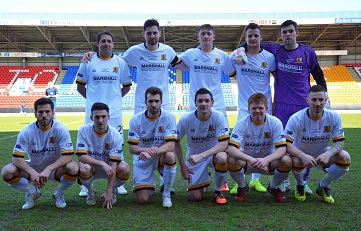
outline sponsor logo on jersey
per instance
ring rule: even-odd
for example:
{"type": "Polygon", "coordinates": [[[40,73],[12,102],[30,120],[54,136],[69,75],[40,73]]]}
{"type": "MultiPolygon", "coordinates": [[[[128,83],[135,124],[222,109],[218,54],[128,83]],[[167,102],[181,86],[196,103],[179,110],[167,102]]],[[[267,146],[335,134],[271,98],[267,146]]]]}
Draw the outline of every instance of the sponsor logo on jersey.
{"type": "Polygon", "coordinates": [[[234,134],[232,134],[232,138],[238,138],[238,135],[234,134]]]}
{"type": "Polygon", "coordinates": [[[144,63],[142,64],[141,65],[141,70],[144,71],[161,71],[165,69],[166,67],[167,66],[163,63],[144,63]]]}
{"type": "Polygon", "coordinates": [[[222,132],[227,132],[228,130],[228,128],[224,128],[223,127],[222,132]]]}
{"type": "Polygon", "coordinates": [[[66,147],[72,147],[74,145],[72,143],[68,143],[67,142],[66,147]]]}
{"type": "Polygon", "coordinates": [[[118,73],[119,71],[119,67],[113,67],[113,71],[114,73],[118,73]]]}
{"type": "Polygon", "coordinates": [[[302,73],[302,66],[290,64],[286,64],[284,63],[278,62],[277,67],[278,65],[278,69],[286,72],[295,73],[302,73]]]}
{"type": "Polygon", "coordinates": [[[327,142],[328,143],[330,136],[328,135],[326,136],[319,136],[311,137],[303,136],[301,142],[304,143],[312,144],[323,143],[327,142]]]}
{"type": "Polygon", "coordinates": [[[85,146],[86,145],[82,143],[78,143],[77,147],[80,148],[84,148],[85,146]]]}
{"type": "Polygon", "coordinates": [[[78,72],[77,76],[82,77],[83,77],[83,74],[82,74],[78,72]]]}
{"type": "Polygon", "coordinates": [[[192,128],[190,131],[190,132],[194,133],[195,131],[196,130],[192,128]]]}
{"type": "Polygon", "coordinates": [[[97,71],[94,69],[91,71],[94,73],[97,71]]]}
{"type": "Polygon", "coordinates": [[[164,133],[164,127],[163,126],[159,126],[158,128],[158,132],[162,133],[163,131],[164,133]]]}
{"type": "Polygon", "coordinates": [[[129,136],[134,136],[134,133],[133,132],[129,132],[129,136]]]}
{"type": "Polygon", "coordinates": [[[57,142],[56,137],[50,137],[49,140],[50,143],[56,143],[57,142]]]}
{"type": "Polygon", "coordinates": [[[199,65],[195,65],[194,68],[194,72],[207,73],[212,73],[214,74],[218,72],[218,67],[213,66],[199,65]]]}
{"type": "Polygon", "coordinates": [[[21,149],[21,145],[20,144],[17,144],[16,143],[15,148],[20,149],[21,149]]]}
{"type": "Polygon", "coordinates": [[[293,132],[288,130],[286,130],[286,134],[291,135],[293,135],[293,132]]]}

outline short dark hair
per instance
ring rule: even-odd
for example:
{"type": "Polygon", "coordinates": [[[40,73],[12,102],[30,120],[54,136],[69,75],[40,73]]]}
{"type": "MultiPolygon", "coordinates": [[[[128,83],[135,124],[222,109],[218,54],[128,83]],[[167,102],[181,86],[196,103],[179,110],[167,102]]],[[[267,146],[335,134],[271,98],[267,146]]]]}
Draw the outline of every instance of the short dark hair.
{"type": "Polygon", "coordinates": [[[312,92],[325,92],[325,89],[320,85],[314,85],[308,90],[308,94],[312,92]]]}
{"type": "Polygon", "coordinates": [[[248,100],[248,107],[249,107],[251,103],[263,103],[267,106],[268,106],[268,102],[267,98],[264,94],[260,93],[256,93],[252,95],[251,95],[248,100]]]}
{"type": "Polygon", "coordinates": [[[97,42],[100,42],[102,34],[103,35],[109,35],[111,37],[112,41],[114,41],[114,37],[112,33],[108,31],[104,31],[97,34],[97,42]]]}
{"type": "Polygon", "coordinates": [[[153,87],[150,87],[146,90],[145,95],[145,101],[147,101],[147,94],[156,95],[160,94],[158,95],[160,95],[160,99],[162,100],[162,92],[160,88],[152,86],[153,87]]]}
{"type": "Polygon", "coordinates": [[[200,32],[202,30],[208,30],[208,31],[212,30],[214,34],[215,32],[214,27],[212,25],[208,24],[204,24],[202,25],[198,28],[198,32],[200,32]]]}
{"type": "Polygon", "coordinates": [[[295,21],[291,20],[287,20],[285,21],[280,25],[280,29],[286,27],[290,25],[292,25],[296,28],[294,29],[297,30],[297,23],[295,21]]]}
{"type": "Polygon", "coordinates": [[[200,88],[196,93],[195,96],[194,101],[196,101],[198,95],[209,94],[211,98],[211,100],[213,100],[213,96],[212,94],[208,89],[204,88],[200,88]]]}
{"type": "Polygon", "coordinates": [[[94,111],[97,110],[106,110],[107,112],[108,113],[109,113],[109,109],[108,105],[100,102],[97,102],[93,104],[91,108],[91,113],[92,115],[94,111]]]}
{"type": "Polygon", "coordinates": [[[40,98],[34,102],[34,106],[35,112],[37,112],[38,106],[41,105],[45,105],[49,104],[51,106],[51,110],[54,111],[54,105],[53,101],[49,98],[43,97],[44,98],[40,98]]]}
{"type": "Polygon", "coordinates": [[[250,23],[246,26],[245,31],[247,31],[249,29],[253,30],[258,29],[259,29],[260,33],[262,32],[261,28],[258,24],[254,23],[250,23]]]}
{"type": "Polygon", "coordinates": [[[159,23],[156,19],[152,18],[153,19],[149,19],[144,22],[143,28],[144,32],[148,26],[149,27],[156,26],[158,29],[159,31],[160,29],[159,23]]]}

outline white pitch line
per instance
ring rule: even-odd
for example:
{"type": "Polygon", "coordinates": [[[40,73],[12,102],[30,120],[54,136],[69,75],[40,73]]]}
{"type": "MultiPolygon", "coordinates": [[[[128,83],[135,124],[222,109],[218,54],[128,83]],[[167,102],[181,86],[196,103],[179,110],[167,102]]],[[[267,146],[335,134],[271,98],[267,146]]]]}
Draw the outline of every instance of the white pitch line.
{"type": "Polygon", "coordinates": [[[0,138],[0,140],[9,139],[10,138],[17,137],[17,135],[13,135],[15,136],[12,136],[0,138]]]}

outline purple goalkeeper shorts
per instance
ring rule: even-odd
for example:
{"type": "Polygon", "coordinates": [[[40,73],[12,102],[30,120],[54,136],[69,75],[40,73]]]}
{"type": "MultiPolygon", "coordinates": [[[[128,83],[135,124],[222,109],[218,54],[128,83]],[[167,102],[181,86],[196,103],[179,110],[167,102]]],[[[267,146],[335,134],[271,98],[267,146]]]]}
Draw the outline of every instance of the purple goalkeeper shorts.
{"type": "Polygon", "coordinates": [[[284,128],[285,128],[289,118],[295,113],[307,107],[307,105],[297,105],[289,104],[281,102],[274,102],[276,103],[275,114],[276,117],[281,120],[282,123],[284,128]]]}

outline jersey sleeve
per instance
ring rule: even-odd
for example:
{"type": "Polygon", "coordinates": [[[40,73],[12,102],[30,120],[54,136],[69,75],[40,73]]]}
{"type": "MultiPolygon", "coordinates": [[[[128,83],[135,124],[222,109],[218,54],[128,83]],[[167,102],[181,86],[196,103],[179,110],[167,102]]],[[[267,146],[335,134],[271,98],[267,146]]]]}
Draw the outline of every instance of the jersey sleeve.
{"type": "Polygon", "coordinates": [[[76,77],[76,83],[80,84],[84,84],[84,85],[88,82],[87,65],[86,63],[81,63],[78,70],[76,77]]]}
{"type": "Polygon", "coordinates": [[[223,70],[228,76],[233,77],[236,73],[236,71],[233,65],[233,61],[225,52],[224,60],[225,62],[223,66],[223,70]]]}
{"type": "Polygon", "coordinates": [[[334,124],[334,126],[331,132],[331,135],[333,142],[342,141],[344,141],[345,140],[344,131],[342,127],[341,117],[339,115],[333,114],[334,116],[334,120],[333,118],[334,124]]]}
{"type": "Polygon", "coordinates": [[[128,66],[124,60],[119,57],[118,58],[119,64],[121,72],[120,74],[121,78],[121,82],[122,86],[131,86],[132,84],[130,72],[128,66]]]}
{"type": "Polygon", "coordinates": [[[135,119],[140,117],[135,117],[133,116],[130,121],[129,124],[128,140],[128,144],[134,145],[138,145],[140,136],[139,127],[140,127],[139,125],[140,121],[135,121],[137,120],[135,119]]]}
{"type": "Polygon", "coordinates": [[[185,118],[186,114],[185,115],[181,117],[177,125],[177,141],[179,141],[183,138],[186,133],[186,127],[187,127],[185,118]]]}
{"type": "Polygon", "coordinates": [[[134,51],[134,47],[130,47],[127,51],[122,54],[122,56],[119,56],[129,65],[134,65],[135,61],[133,59],[134,55],[131,55],[134,53],[133,49],[134,51]]]}
{"type": "Polygon", "coordinates": [[[166,130],[165,139],[166,142],[175,141],[177,140],[177,129],[175,116],[173,114],[169,114],[168,119],[166,130]]]}
{"type": "Polygon", "coordinates": [[[291,116],[286,125],[284,133],[286,138],[286,141],[290,143],[293,143],[297,135],[297,127],[298,129],[297,123],[297,119],[296,121],[295,116],[291,116]]]}
{"type": "Polygon", "coordinates": [[[73,155],[74,153],[73,145],[72,142],[70,134],[68,129],[63,125],[60,127],[62,127],[61,131],[62,131],[59,137],[59,140],[57,141],[59,145],[61,154],[64,156],[65,155],[73,155]]]}
{"type": "Polygon", "coordinates": [[[120,162],[124,159],[122,150],[122,146],[123,140],[122,135],[121,135],[115,130],[114,129],[113,136],[114,134],[113,140],[112,138],[113,143],[111,146],[111,148],[109,156],[109,161],[118,162],[120,162]]]}
{"type": "Polygon", "coordinates": [[[18,135],[16,143],[14,147],[12,156],[14,157],[18,157],[23,158],[25,157],[28,151],[29,144],[26,138],[25,137],[24,131],[21,131],[18,135]]]}
{"type": "Polygon", "coordinates": [[[89,148],[88,143],[85,141],[87,140],[86,137],[87,137],[85,133],[85,128],[83,127],[81,127],[78,131],[76,146],[76,155],[87,155],[87,152],[89,148]]]}
{"type": "Polygon", "coordinates": [[[244,132],[242,131],[242,127],[241,123],[237,122],[236,123],[233,130],[230,138],[229,145],[236,147],[238,149],[242,148],[241,147],[241,140],[242,142],[244,132]]]}
{"type": "Polygon", "coordinates": [[[217,119],[217,138],[219,142],[226,141],[228,141],[230,138],[229,134],[229,130],[227,121],[224,116],[223,114],[219,116],[219,119],[217,119]]]}
{"type": "Polygon", "coordinates": [[[286,139],[284,133],[283,126],[281,121],[277,119],[273,128],[274,130],[273,140],[275,145],[275,148],[285,147],[286,145],[286,139]]]}

